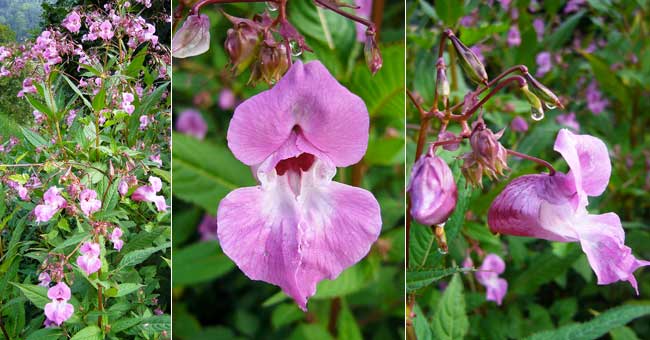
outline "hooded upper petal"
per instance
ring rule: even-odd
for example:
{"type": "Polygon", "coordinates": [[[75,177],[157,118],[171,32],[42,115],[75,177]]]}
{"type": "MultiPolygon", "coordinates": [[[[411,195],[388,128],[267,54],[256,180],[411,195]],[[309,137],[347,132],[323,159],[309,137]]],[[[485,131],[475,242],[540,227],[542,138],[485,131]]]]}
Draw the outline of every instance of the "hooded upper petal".
{"type": "Polygon", "coordinates": [[[74,306],[66,301],[62,300],[53,300],[53,301],[45,305],[44,310],[47,319],[59,326],[65,321],[71,317],[74,311],[74,306]]]}
{"type": "Polygon", "coordinates": [[[410,194],[411,200],[411,214],[415,220],[424,225],[433,225],[445,222],[454,210],[456,206],[457,198],[457,188],[451,170],[444,160],[437,156],[423,156],[415,164],[413,168],[410,181],[407,190],[410,194]]]}
{"type": "Polygon", "coordinates": [[[372,244],[377,238],[381,229],[379,205],[371,193],[365,190],[330,181],[336,170],[333,165],[318,160],[306,171],[300,172],[301,177],[288,171],[278,176],[276,172],[264,173],[260,178],[261,186],[236,189],[220,202],[217,216],[218,234],[222,249],[250,279],[266,281],[279,286],[298,303],[302,309],[306,309],[307,299],[315,293],[317,283],[324,279],[334,279],[346,268],[362,259],[368,252],[372,244]]]}
{"type": "MultiPolygon", "coordinates": [[[[607,148],[603,141],[595,137],[588,135],[577,135],[566,129],[561,129],[558,134],[554,146],[554,150],[558,151],[566,161],[571,169],[569,174],[574,176],[579,195],[583,192],[590,196],[598,196],[602,194],[606,188],[611,174],[611,164],[607,148]]],[[[587,202],[585,197],[583,196],[580,201],[586,206],[587,202]]]]}
{"type": "Polygon", "coordinates": [[[68,301],[71,297],[71,292],[69,287],[63,282],[60,282],[55,285],[49,288],[48,291],[47,295],[49,299],[56,300],[60,299],[68,301]]]}
{"type": "Polygon", "coordinates": [[[562,224],[542,223],[542,219],[546,221],[561,219],[560,215],[573,213],[572,199],[576,196],[575,191],[575,185],[572,177],[557,172],[554,176],[550,176],[545,174],[529,175],[522,176],[509,183],[499,195],[495,198],[488,211],[488,223],[490,230],[494,233],[501,233],[510,235],[534,237],[555,241],[577,241],[575,234],[570,230],[566,230],[562,224]]]}
{"type": "Polygon", "coordinates": [[[259,93],[239,105],[236,109],[230,124],[227,137],[229,147],[238,159],[248,165],[258,165],[280,150],[292,153],[279,159],[297,156],[303,151],[331,161],[335,166],[347,166],[358,162],[363,156],[367,147],[369,123],[368,111],[362,99],[352,93],[338,82],[319,61],[313,61],[306,64],[297,61],[277,84],[269,90],[259,93]]]}

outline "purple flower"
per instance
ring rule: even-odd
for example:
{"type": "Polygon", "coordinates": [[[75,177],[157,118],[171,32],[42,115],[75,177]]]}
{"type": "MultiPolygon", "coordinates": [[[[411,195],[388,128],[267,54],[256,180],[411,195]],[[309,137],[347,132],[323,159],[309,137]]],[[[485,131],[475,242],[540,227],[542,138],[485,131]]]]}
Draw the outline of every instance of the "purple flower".
{"type": "Polygon", "coordinates": [[[231,89],[225,88],[220,91],[218,100],[219,106],[222,110],[229,110],[235,107],[236,98],[234,93],[231,89]]]}
{"type": "Polygon", "coordinates": [[[157,164],[158,167],[161,167],[163,163],[161,159],[160,154],[154,154],[149,157],[149,158],[153,163],[157,164]]]}
{"type": "Polygon", "coordinates": [[[141,130],[145,130],[149,124],[149,118],[147,115],[143,115],[139,117],[140,124],[139,129],[141,130]]]}
{"type": "Polygon", "coordinates": [[[583,6],[585,4],[586,0],[569,0],[565,8],[564,9],[564,13],[566,14],[578,11],[582,5],[583,6]]]}
{"type": "Polygon", "coordinates": [[[475,277],[479,283],[486,288],[486,300],[496,302],[497,305],[501,305],[508,288],[508,282],[504,279],[499,277],[505,270],[505,263],[498,255],[490,253],[485,257],[482,264],[475,273],[475,277]]]}
{"type": "Polygon", "coordinates": [[[556,122],[559,124],[567,127],[575,132],[579,132],[580,128],[580,123],[576,120],[576,116],[575,112],[570,112],[570,113],[558,115],[556,118],[556,122]]]}
{"type": "Polygon", "coordinates": [[[164,197],[156,194],[158,192],[162,189],[162,183],[159,177],[151,176],[150,175],[149,180],[150,184],[145,186],[141,186],[134,191],[131,197],[134,201],[143,201],[150,202],[154,203],[159,211],[166,211],[168,207],[164,197]]]}
{"type": "Polygon", "coordinates": [[[208,128],[206,122],[198,111],[191,109],[189,109],[181,112],[177,121],[175,125],[176,129],[181,132],[195,137],[200,140],[204,139],[208,128]]]}
{"type": "Polygon", "coordinates": [[[115,227],[109,237],[109,239],[113,244],[114,248],[118,251],[120,251],[123,246],[124,242],[121,238],[123,234],[123,232],[120,227],[115,227]]]}
{"type": "Polygon", "coordinates": [[[534,18],[532,25],[536,33],[538,41],[542,41],[545,31],[545,25],[544,20],[540,18],[536,18],[535,20],[534,18]]]}
{"type": "Polygon", "coordinates": [[[218,240],[217,231],[218,230],[217,225],[217,218],[206,214],[203,218],[198,227],[198,231],[201,236],[201,240],[207,241],[208,240],[218,240]]]}
{"type": "Polygon", "coordinates": [[[513,118],[510,125],[513,131],[518,132],[526,132],[528,129],[528,125],[526,121],[526,120],[521,117],[517,116],[518,117],[513,118]]]}
{"type": "MultiPolygon", "coordinates": [[[[356,15],[365,19],[369,19],[371,17],[373,4],[373,0],[354,0],[355,5],[357,6],[356,11],[356,15]]],[[[366,42],[366,26],[359,23],[355,23],[356,31],[356,38],[358,42],[366,42]]]]}
{"type": "Polygon", "coordinates": [[[108,40],[112,39],[114,35],[113,28],[112,24],[107,19],[100,24],[98,36],[104,40],[108,40]]]}
{"type": "Polygon", "coordinates": [[[609,101],[607,99],[602,97],[602,93],[599,91],[597,81],[592,81],[589,85],[586,90],[586,98],[588,109],[592,111],[593,114],[597,115],[603,112],[608,105],[609,105],[609,101]]]}
{"type": "Polygon", "coordinates": [[[410,212],[414,219],[420,223],[428,226],[444,223],[456,207],[457,197],[457,188],[451,170],[444,160],[437,156],[425,155],[418,160],[413,167],[409,184],[406,190],[410,193],[411,201],[411,207],[410,212]]]}
{"type": "Polygon", "coordinates": [[[498,0],[500,4],[503,8],[504,10],[508,10],[509,6],[510,6],[511,0],[498,0]]]}
{"type": "Polygon", "coordinates": [[[100,249],[100,245],[97,243],[89,242],[85,242],[79,250],[81,254],[77,259],[77,263],[82,270],[88,275],[97,272],[101,268],[100,249]]]}
{"type": "Polygon", "coordinates": [[[521,43],[521,38],[519,30],[517,26],[513,25],[508,32],[507,41],[508,45],[511,47],[515,46],[519,46],[521,43]]]}
{"type": "Polygon", "coordinates": [[[49,286],[51,282],[51,278],[49,274],[49,273],[45,272],[41,272],[38,277],[39,283],[38,285],[41,286],[45,287],[49,287],[49,286]]]}
{"type": "Polygon", "coordinates": [[[553,175],[539,174],[522,176],[511,182],[495,199],[488,212],[488,224],[492,232],[512,235],[533,237],[560,242],[579,242],[601,285],[608,284],[618,281],[628,281],[638,291],[637,283],[633,273],[637,268],[650,265],[650,262],[636,259],[631,253],[631,249],[624,244],[625,234],[618,215],[612,212],[599,215],[589,214],[586,208],[588,204],[588,196],[600,196],[608,185],[611,172],[611,163],[606,145],[599,139],[589,135],[576,135],[566,129],[562,129],[558,134],[554,147],[568,163],[570,170],[568,174],[558,173],[553,175]]]}
{"type": "Polygon", "coordinates": [[[210,42],[210,22],[207,15],[189,15],[181,27],[174,36],[172,42],[172,56],[178,58],[184,58],[201,54],[209,50],[210,42]]]}
{"type": "Polygon", "coordinates": [[[538,66],[537,73],[536,71],[536,76],[541,77],[543,76],[550,71],[552,67],[551,54],[550,52],[540,52],[536,57],[536,62],[538,66]]]}
{"type": "Polygon", "coordinates": [[[129,188],[128,182],[125,180],[123,179],[119,182],[118,187],[118,192],[119,192],[121,196],[125,196],[128,192],[129,188]]]}
{"type": "Polygon", "coordinates": [[[122,100],[121,107],[124,111],[130,115],[134,112],[135,108],[132,104],[133,100],[134,102],[134,97],[132,93],[124,92],[126,93],[122,93],[122,100]]]}
{"type": "Polygon", "coordinates": [[[315,294],[317,283],[324,279],[335,279],[344,270],[362,259],[368,252],[381,231],[381,218],[379,205],[371,193],[365,190],[332,181],[337,167],[345,167],[359,162],[365,153],[368,141],[369,115],[363,100],[338,83],[320,62],[314,61],[305,64],[297,60],[285,75],[275,86],[248,99],[236,108],[227,135],[229,148],[239,160],[253,168],[260,186],[235,189],[220,202],[217,215],[219,240],[223,250],[249,278],[268,282],[280,286],[285,293],[294,299],[301,309],[306,310],[308,298],[315,294]]]}
{"type": "Polygon", "coordinates": [[[90,216],[93,213],[101,209],[102,202],[97,199],[97,194],[94,190],[88,189],[84,189],[79,195],[80,207],[82,211],[86,216],[90,216]]]}
{"type": "Polygon", "coordinates": [[[43,203],[36,206],[34,210],[34,214],[36,218],[36,222],[46,222],[50,220],[54,215],[62,209],[66,207],[66,201],[60,194],[60,189],[56,187],[51,187],[45,192],[44,197],[43,203]]]}
{"type": "Polygon", "coordinates": [[[71,292],[68,286],[64,282],[60,282],[49,289],[47,295],[52,301],[44,306],[44,311],[46,318],[45,326],[48,327],[54,324],[59,326],[71,317],[74,311],[74,305],[67,303],[71,297],[71,292]]]}
{"type": "Polygon", "coordinates": [[[62,26],[72,33],[78,33],[81,27],[81,18],[79,14],[75,11],[72,11],[72,12],[68,14],[64,20],[62,22],[62,26]]]}
{"type": "Polygon", "coordinates": [[[66,118],[66,124],[69,126],[71,126],[74,121],[74,120],[76,117],[77,110],[70,110],[69,113],[66,118]]]}

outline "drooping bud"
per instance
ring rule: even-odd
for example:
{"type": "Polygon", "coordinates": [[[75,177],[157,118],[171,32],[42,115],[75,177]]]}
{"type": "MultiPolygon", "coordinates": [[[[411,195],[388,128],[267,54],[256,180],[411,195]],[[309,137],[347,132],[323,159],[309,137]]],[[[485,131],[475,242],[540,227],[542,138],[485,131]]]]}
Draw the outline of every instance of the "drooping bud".
{"type": "Polygon", "coordinates": [[[446,66],[443,58],[439,58],[436,65],[437,71],[437,79],[436,88],[437,94],[443,98],[448,98],[450,94],[450,85],[446,75],[446,66]]]}
{"type": "Polygon", "coordinates": [[[503,175],[503,170],[507,170],[508,168],[506,160],[507,156],[507,152],[498,140],[503,134],[504,130],[500,131],[499,133],[495,134],[481,122],[478,122],[471,134],[470,139],[470,143],[475,161],[481,164],[484,173],[493,179],[503,175]]]}
{"type": "Polygon", "coordinates": [[[556,107],[565,108],[557,96],[549,89],[541,83],[528,73],[527,72],[524,76],[530,86],[531,84],[530,90],[542,100],[546,106],[550,111],[556,107]]]}
{"type": "Polygon", "coordinates": [[[459,62],[464,71],[473,82],[480,84],[485,84],[489,80],[484,66],[474,52],[462,43],[453,33],[449,32],[449,37],[458,55],[459,62]]]}
{"type": "Polygon", "coordinates": [[[289,57],[287,49],[284,44],[277,44],[277,46],[270,46],[265,43],[260,52],[260,59],[258,65],[259,75],[262,80],[270,84],[274,84],[285,74],[289,67],[289,63],[288,59],[289,57]]]}
{"type": "Polygon", "coordinates": [[[172,56],[178,58],[184,58],[198,55],[208,51],[210,42],[210,22],[207,15],[189,15],[181,27],[174,36],[172,42],[172,56]]]}
{"type": "Polygon", "coordinates": [[[542,101],[534,93],[530,91],[528,85],[524,85],[521,89],[525,96],[531,106],[531,119],[538,121],[544,118],[544,110],[542,105],[542,101]]]}
{"type": "Polygon", "coordinates": [[[259,26],[253,20],[243,19],[224,14],[235,26],[227,31],[227,37],[224,44],[225,50],[229,56],[230,61],[232,68],[236,75],[242,72],[255,60],[260,44],[259,26]]]}
{"type": "Polygon", "coordinates": [[[376,41],[376,35],[374,31],[369,28],[366,32],[366,39],[364,49],[364,54],[366,63],[370,70],[373,75],[382,67],[383,63],[382,57],[376,41]]]}
{"type": "Polygon", "coordinates": [[[414,219],[418,222],[425,225],[434,225],[444,223],[454,210],[457,202],[457,188],[451,170],[444,160],[437,156],[432,156],[428,155],[419,159],[415,164],[413,168],[410,181],[407,190],[410,194],[411,200],[411,207],[410,212],[414,219]]]}

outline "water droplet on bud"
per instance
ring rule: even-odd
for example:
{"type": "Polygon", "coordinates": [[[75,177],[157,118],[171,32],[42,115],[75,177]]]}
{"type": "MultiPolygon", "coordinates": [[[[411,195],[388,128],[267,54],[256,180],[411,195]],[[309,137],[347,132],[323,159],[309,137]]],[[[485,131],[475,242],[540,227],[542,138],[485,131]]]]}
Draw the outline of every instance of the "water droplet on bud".
{"type": "Polygon", "coordinates": [[[544,103],[546,107],[548,110],[552,110],[556,108],[557,106],[547,102],[544,103]]]}
{"type": "Polygon", "coordinates": [[[448,251],[442,248],[438,248],[438,252],[443,255],[449,254],[448,253],[448,251]]]}
{"type": "Polygon", "coordinates": [[[301,55],[303,51],[299,44],[295,41],[290,41],[290,43],[291,53],[293,57],[297,57],[301,55]]]}
{"type": "Polygon", "coordinates": [[[279,7],[277,3],[276,2],[268,1],[267,0],[266,5],[267,9],[270,11],[277,11],[279,7]]]}
{"type": "Polygon", "coordinates": [[[544,117],[544,112],[533,107],[531,109],[531,118],[536,121],[539,121],[543,119],[544,117]]]}

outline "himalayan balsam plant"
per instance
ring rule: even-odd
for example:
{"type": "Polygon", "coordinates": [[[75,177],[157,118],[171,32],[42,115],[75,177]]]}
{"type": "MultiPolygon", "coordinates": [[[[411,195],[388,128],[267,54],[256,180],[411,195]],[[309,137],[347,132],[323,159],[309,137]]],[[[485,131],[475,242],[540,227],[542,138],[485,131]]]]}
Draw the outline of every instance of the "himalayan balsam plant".
{"type": "MultiPolygon", "coordinates": [[[[491,80],[476,53],[461,42],[451,30],[445,30],[439,43],[433,106],[428,110],[423,109],[421,101],[415,93],[407,92],[420,116],[420,122],[415,159],[408,188],[407,247],[412,220],[433,229],[441,254],[448,252],[445,223],[456,209],[459,189],[450,167],[441,156],[444,152],[459,149],[460,143],[469,142],[469,151],[459,157],[460,171],[469,190],[483,188],[483,176],[496,181],[504,177],[509,170],[508,157],[513,156],[534,162],[548,169],[547,173],[523,175],[509,182],[494,199],[488,211],[487,224],[493,233],[530,237],[559,242],[578,242],[598,280],[598,284],[604,285],[626,280],[639,293],[634,271],[650,262],[638,259],[631,254],[631,249],[624,244],[625,234],[618,215],[612,212],[596,215],[588,212],[589,198],[603,194],[609,182],[611,171],[610,157],[605,143],[594,136],[576,134],[567,129],[562,129],[558,132],[553,149],[563,157],[570,170],[566,173],[559,172],[547,161],[506,148],[499,140],[506,128],[494,133],[483,119],[484,115],[491,115],[482,108],[497,92],[510,85],[519,89],[530,105],[531,117],[534,121],[542,120],[546,109],[564,108],[562,101],[550,90],[529,73],[526,65],[513,66],[491,80]],[[466,76],[477,87],[468,91],[461,102],[450,103],[450,87],[444,55],[448,45],[451,58],[455,58],[466,76]],[[432,121],[439,121],[436,140],[426,147],[427,137],[432,121]],[[460,133],[453,133],[447,129],[453,124],[460,125],[460,133]]],[[[407,333],[410,339],[415,337],[414,318],[415,290],[422,287],[421,282],[434,282],[441,277],[462,271],[474,271],[475,280],[485,288],[486,299],[501,305],[508,291],[508,282],[499,276],[507,270],[505,261],[495,253],[486,254],[477,241],[467,238],[470,244],[463,267],[453,267],[436,271],[416,270],[407,273],[407,290],[411,290],[407,302],[407,333]],[[471,253],[481,260],[480,267],[475,270],[471,253]]],[[[527,122],[521,119],[512,121],[511,128],[516,131],[527,131],[527,122]]],[[[518,31],[508,33],[508,44],[518,44],[518,31]]],[[[457,289],[459,278],[454,278],[447,289],[457,289]]],[[[453,233],[458,233],[459,225],[455,225],[453,233]]]]}
{"type": "MultiPolygon", "coordinates": [[[[106,338],[160,339],[169,338],[169,264],[164,255],[170,247],[170,213],[168,205],[170,112],[168,94],[170,49],[159,42],[154,24],[145,19],[149,1],[130,4],[111,2],[99,7],[73,7],[60,26],[50,27],[26,44],[0,47],[1,72],[4,77],[24,77],[22,90],[15,95],[33,106],[33,123],[22,128],[23,136],[12,137],[0,145],[0,295],[0,325],[5,339],[44,338],[101,339],[106,338]]],[[[163,23],[171,18],[156,14],[163,23]]]]}
{"type": "MultiPolygon", "coordinates": [[[[336,279],[343,270],[363,259],[379,236],[382,224],[379,203],[369,191],[333,181],[337,167],[346,167],[359,162],[367,150],[369,134],[369,113],[364,101],[340,84],[320,61],[302,62],[294,59],[311,50],[303,37],[290,22],[287,13],[287,0],[266,1],[267,10],[251,19],[239,18],[223,13],[233,26],[228,32],[224,47],[228,55],[232,73],[237,76],[250,67],[249,83],[255,84],[262,81],[273,86],[236,106],[227,134],[228,146],[236,158],[251,168],[258,185],[234,190],[220,201],[216,216],[217,234],[222,249],[250,279],[264,281],[277,285],[306,312],[308,299],[316,293],[317,284],[324,279],[336,279]]],[[[202,7],[209,4],[246,1],[198,1],[189,9],[186,19],[173,37],[173,57],[183,58],[205,53],[210,47],[210,18],[199,13],[202,7]]],[[[380,70],[382,61],[377,44],[375,26],[372,22],[342,9],[343,3],[326,0],[315,0],[316,4],[367,27],[360,37],[365,43],[366,62],[373,74],[380,70]]],[[[186,111],[179,119],[177,129],[202,139],[207,129],[196,111],[186,111]]],[[[175,13],[176,25],[182,17],[185,8],[181,2],[175,13]]]]}

